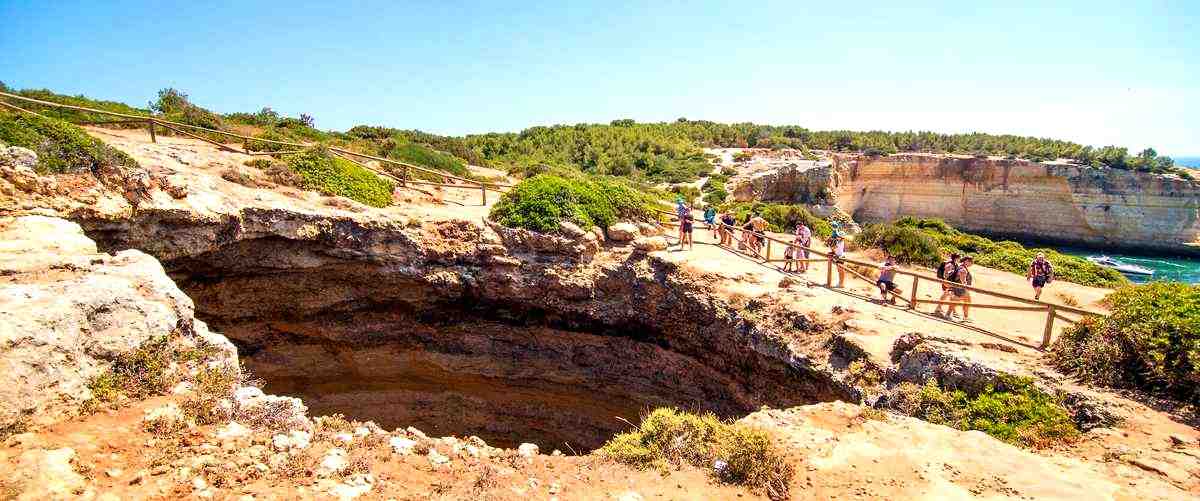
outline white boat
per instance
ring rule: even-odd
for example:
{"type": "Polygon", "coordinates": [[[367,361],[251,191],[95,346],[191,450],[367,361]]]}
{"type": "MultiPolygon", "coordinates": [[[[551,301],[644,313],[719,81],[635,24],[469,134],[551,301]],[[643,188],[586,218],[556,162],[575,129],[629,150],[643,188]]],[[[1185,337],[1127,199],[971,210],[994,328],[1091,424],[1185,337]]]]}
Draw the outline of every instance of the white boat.
{"type": "Polygon", "coordinates": [[[1133,275],[1152,276],[1155,272],[1148,268],[1118,261],[1111,257],[1102,255],[1100,256],[1089,256],[1087,259],[1092,262],[1099,265],[1114,269],[1123,273],[1133,275]]]}

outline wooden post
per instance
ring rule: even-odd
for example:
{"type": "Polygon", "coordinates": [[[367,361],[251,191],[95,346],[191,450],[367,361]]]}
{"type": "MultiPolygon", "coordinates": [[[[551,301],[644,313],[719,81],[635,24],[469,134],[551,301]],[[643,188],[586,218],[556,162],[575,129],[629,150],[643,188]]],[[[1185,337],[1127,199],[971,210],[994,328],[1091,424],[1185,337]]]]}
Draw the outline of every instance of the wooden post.
{"type": "Polygon", "coordinates": [[[480,184],[482,200],[482,205],[486,207],[487,201],[487,194],[486,185],[480,184]]]}
{"type": "Polygon", "coordinates": [[[914,274],[910,299],[909,309],[915,309],[917,305],[917,293],[919,282],[919,277],[914,274]]]}
{"type": "Polygon", "coordinates": [[[768,239],[770,238],[763,238],[766,240],[765,259],[766,260],[770,260],[771,252],[771,244],[772,240],[768,239]]]}
{"type": "Polygon", "coordinates": [[[156,139],[155,122],[151,119],[148,123],[149,133],[152,143],[156,143],[156,139]]]}
{"type": "Polygon", "coordinates": [[[833,261],[832,257],[827,259],[827,287],[832,287],[833,273],[833,261]]]}
{"type": "Polygon", "coordinates": [[[408,181],[408,169],[407,165],[402,166],[401,184],[402,186],[406,186],[408,181]]]}
{"type": "Polygon", "coordinates": [[[1048,318],[1045,327],[1041,348],[1044,349],[1050,345],[1054,321],[1056,314],[1056,309],[1054,305],[1049,305],[1047,308],[1048,318]]]}

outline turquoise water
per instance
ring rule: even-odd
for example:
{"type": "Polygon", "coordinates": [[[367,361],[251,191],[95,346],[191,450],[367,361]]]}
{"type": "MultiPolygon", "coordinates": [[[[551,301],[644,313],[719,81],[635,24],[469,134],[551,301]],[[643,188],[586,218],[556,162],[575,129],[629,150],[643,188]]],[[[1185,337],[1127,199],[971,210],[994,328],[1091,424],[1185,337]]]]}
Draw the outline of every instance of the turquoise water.
{"type": "Polygon", "coordinates": [[[1200,259],[1181,257],[1157,257],[1116,252],[1073,248],[1057,248],[1061,252],[1071,255],[1085,257],[1104,254],[1111,257],[1120,262],[1127,263],[1149,268],[1155,271],[1154,277],[1127,275],[1130,280],[1136,283],[1142,283],[1152,280],[1163,280],[1190,283],[1200,283],[1200,259]]]}
{"type": "Polygon", "coordinates": [[[1180,165],[1200,169],[1200,157],[1179,157],[1174,159],[1177,165],[1180,165]]]}

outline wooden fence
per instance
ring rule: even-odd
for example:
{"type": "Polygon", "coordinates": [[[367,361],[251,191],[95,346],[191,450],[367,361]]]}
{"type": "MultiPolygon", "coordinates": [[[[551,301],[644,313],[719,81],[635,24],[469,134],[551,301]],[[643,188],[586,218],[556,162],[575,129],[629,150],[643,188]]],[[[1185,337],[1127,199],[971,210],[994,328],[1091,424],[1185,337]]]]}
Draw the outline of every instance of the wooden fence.
{"type": "MultiPolygon", "coordinates": [[[[160,118],[108,111],[41,100],[0,91],[0,96],[45,106],[95,113],[120,118],[116,120],[84,122],[80,125],[134,124],[142,123],[147,126],[151,142],[157,142],[156,127],[208,143],[224,151],[249,155],[282,155],[302,152],[319,144],[273,140],[254,137],[166,120],[160,118]],[[187,130],[199,131],[243,140],[243,150],[187,130]],[[286,151],[249,151],[245,144],[253,142],[298,148],[286,151]]],[[[386,158],[369,155],[337,147],[326,147],[329,151],[378,175],[398,182],[402,186],[416,185],[475,190],[480,190],[482,204],[487,205],[487,191],[501,193],[513,185],[479,181],[456,176],[440,171],[386,158]],[[399,176],[382,171],[352,157],[398,166],[401,172],[399,176]],[[440,177],[441,183],[412,179],[411,172],[419,172],[440,177]]],[[[0,106],[17,111],[45,117],[41,114],[0,100],[0,106]]]]}
{"type": "MultiPolygon", "coordinates": [[[[974,308],[1045,313],[1046,319],[1040,348],[1045,348],[1050,344],[1055,320],[1073,323],[1080,321],[1063,315],[1070,314],[1085,316],[1107,316],[1102,312],[1055,304],[1021,297],[980,287],[956,283],[920,273],[896,268],[895,273],[899,276],[908,276],[912,278],[910,294],[908,298],[898,295],[894,296],[905,302],[910,310],[914,310],[921,304],[956,306],[967,306],[974,308]],[[918,298],[917,293],[921,280],[979,293],[998,298],[1021,303],[1026,306],[931,300],[918,298]]],[[[875,285],[875,280],[861,274],[844,264],[851,264],[877,270],[882,269],[879,265],[843,257],[835,258],[832,254],[778,239],[764,233],[755,233],[756,237],[763,239],[763,251],[736,236],[741,228],[716,221],[716,226],[730,232],[734,240],[744,245],[751,255],[766,263],[795,262],[826,263],[826,287],[833,287],[834,268],[875,285]],[[797,249],[819,257],[803,259],[772,258],[772,243],[777,249],[792,250],[794,256],[799,255],[797,249]]],[[[678,226],[677,215],[671,211],[660,210],[656,211],[676,219],[670,224],[678,226]]]]}

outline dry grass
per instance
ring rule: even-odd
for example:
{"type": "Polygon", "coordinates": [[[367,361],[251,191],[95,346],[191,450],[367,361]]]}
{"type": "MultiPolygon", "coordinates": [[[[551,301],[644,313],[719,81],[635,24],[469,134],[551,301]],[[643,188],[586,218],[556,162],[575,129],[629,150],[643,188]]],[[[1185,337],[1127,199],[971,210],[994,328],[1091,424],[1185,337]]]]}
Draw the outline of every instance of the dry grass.
{"type": "Polygon", "coordinates": [[[1063,292],[1058,292],[1056,295],[1062,304],[1067,306],[1074,307],[1079,307],[1080,303],[1078,299],[1073,295],[1069,293],[1063,292]]]}

